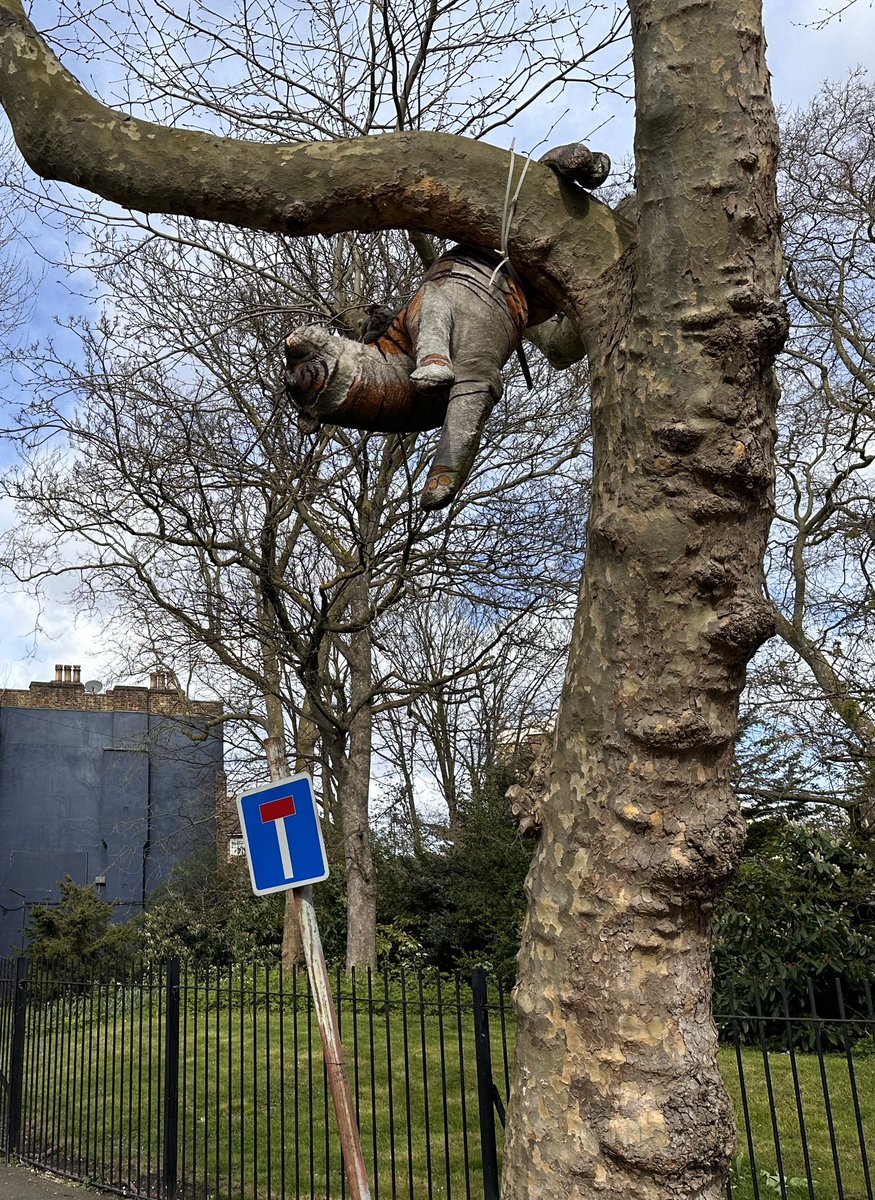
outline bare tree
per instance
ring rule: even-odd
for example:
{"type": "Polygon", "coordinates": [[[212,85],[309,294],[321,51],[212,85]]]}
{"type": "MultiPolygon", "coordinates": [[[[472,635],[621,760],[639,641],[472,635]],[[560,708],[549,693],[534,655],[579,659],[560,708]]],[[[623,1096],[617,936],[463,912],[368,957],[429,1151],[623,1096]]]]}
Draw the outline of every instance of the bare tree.
{"type": "Polygon", "coordinates": [[[0,143],[0,166],[3,182],[0,186],[0,346],[5,352],[9,339],[27,322],[29,308],[33,292],[33,283],[21,255],[13,192],[8,187],[12,176],[20,176],[19,165],[10,165],[13,149],[10,145],[0,143]]]}
{"type": "MultiPolygon", "coordinates": [[[[615,8],[596,37],[583,35],[582,13],[570,18],[555,10],[453,2],[411,15],[405,6],[270,6],[249,7],[235,24],[206,8],[181,14],[163,3],[129,4],[125,22],[117,9],[93,10],[86,19],[65,3],[58,4],[53,36],[73,59],[115,61],[121,67],[123,98],[131,110],[174,120],[195,114],[213,129],[257,138],[355,136],[429,126],[479,136],[510,121],[538,99],[577,78],[597,86],[622,87],[624,76],[605,55],[622,44],[626,15],[615,8]],[[248,102],[239,104],[239,89],[244,80],[248,102]]],[[[136,338],[144,353],[141,371],[163,371],[168,349],[160,343],[185,325],[189,296],[205,284],[205,271],[224,273],[227,292],[217,295],[197,337],[223,346],[222,373],[242,378],[241,372],[265,370],[248,349],[232,350],[239,324],[278,314],[327,321],[342,332],[357,334],[364,320],[368,281],[381,280],[381,298],[399,304],[411,282],[410,255],[397,239],[335,237],[332,243],[298,243],[293,250],[258,234],[186,220],[105,214],[99,205],[87,214],[77,200],[66,207],[77,234],[86,215],[98,231],[83,259],[105,287],[122,268],[131,292],[160,287],[163,303],[142,318],[128,306],[126,327],[116,337],[136,338]],[[172,243],[180,286],[156,280],[156,245],[172,243]],[[148,345],[157,366],[147,366],[148,345]]],[[[368,934],[350,927],[350,961],[374,959],[375,884],[367,830],[373,652],[369,630],[350,632],[363,618],[369,572],[360,569],[367,541],[353,485],[368,486],[354,469],[330,519],[350,534],[347,540],[327,537],[343,586],[339,622],[349,642],[334,677],[348,679],[355,696],[338,722],[324,696],[312,712],[323,738],[340,737],[328,759],[342,778],[346,827],[343,840],[347,871],[362,880],[360,904],[351,886],[352,910],[361,914],[368,934]]],[[[350,434],[333,454],[361,460],[374,480],[374,443],[350,434]]],[[[407,447],[399,443],[378,470],[410,471],[407,447]]],[[[414,230],[408,236],[420,260],[429,261],[435,252],[428,239],[414,230]]],[[[315,640],[340,635],[330,620],[315,640]]],[[[277,613],[277,633],[296,624],[277,613]]],[[[202,345],[185,347],[196,360],[205,357],[202,345]]],[[[320,537],[312,518],[304,533],[320,537]]],[[[382,519],[378,512],[371,520],[375,532],[382,519]]]]}
{"type": "MultiPolygon", "coordinates": [[[[127,252],[117,235],[98,277],[111,298],[111,314],[94,328],[81,324],[82,364],[30,360],[40,404],[22,410],[16,437],[26,446],[21,465],[5,476],[5,491],[18,505],[20,521],[7,539],[6,563],[16,579],[37,587],[60,572],[77,577],[79,601],[109,608],[130,669],[175,650],[174,662],[225,691],[226,718],[271,739],[281,745],[290,731],[297,769],[326,764],[323,781],[331,839],[345,865],[349,909],[348,962],[373,963],[376,951],[376,886],[369,813],[374,718],[408,707],[432,685],[439,690],[482,669],[495,647],[518,622],[554,603],[552,578],[565,547],[547,537],[543,507],[580,486],[568,464],[579,452],[587,431],[573,416],[582,409],[572,387],[532,400],[518,388],[488,433],[494,452],[451,519],[427,524],[411,501],[425,458],[410,440],[347,433],[302,439],[282,408],[277,351],[280,315],[291,305],[341,323],[363,308],[363,297],[346,282],[353,276],[391,290],[393,279],[378,278],[377,239],[344,262],[337,242],[327,270],[315,263],[270,264],[270,276],[291,278],[290,295],[269,293],[264,272],[255,296],[252,281],[229,279],[227,261],[163,239],[127,252]],[[411,672],[409,647],[393,643],[386,616],[406,604],[414,575],[427,608],[443,588],[491,611],[490,635],[467,654],[411,672]],[[516,563],[501,595],[480,600],[499,536],[502,554],[516,563]],[[64,446],[45,451],[45,440],[59,434],[64,446]],[[82,401],[72,413],[68,396],[82,401]],[[539,435],[530,432],[537,411],[539,435]]],[[[392,270],[396,281],[404,255],[400,245],[392,270]]]]}
{"type": "Polygon", "coordinates": [[[767,580],[784,652],[772,647],[757,671],[753,727],[759,740],[778,730],[794,752],[784,769],[742,780],[743,793],[756,803],[826,813],[833,808],[846,815],[851,830],[875,855],[875,734],[873,636],[873,467],[875,453],[875,86],[859,71],[840,84],[826,83],[810,105],[785,119],[779,188],[784,217],[785,283],[792,320],[791,336],[780,364],[784,395],[778,453],[778,509],[772,531],[767,580]]]}
{"type": "MultiPolygon", "coordinates": [[[[775,183],[776,137],[757,0],[712,0],[692,7],[661,0],[629,0],[636,100],[637,226],[533,163],[521,188],[506,245],[517,272],[561,307],[588,351],[593,399],[594,470],[586,565],[557,730],[551,789],[542,806],[542,832],[528,882],[530,906],[520,959],[516,1064],[504,1166],[506,1200],[549,1200],[587,1193],[643,1197],[719,1197],[733,1148],[731,1109],[717,1066],[715,1032],[709,1009],[710,914],[715,896],[736,864],[744,833],[731,785],[732,748],[745,664],[774,625],[763,596],[762,562],[769,519],[775,394],[771,363],[787,327],[780,299],[775,183]]],[[[171,212],[289,235],[402,227],[494,248],[500,242],[509,156],[485,143],[429,131],[287,145],[231,141],[114,112],[89,96],[55,59],[14,0],[2,0],[2,96],[20,146],[34,169],[147,212],[171,212]]]]}
{"type": "MultiPolygon", "coordinates": [[[[574,607],[564,589],[579,572],[579,548],[568,546],[565,557],[554,550],[550,564],[556,576],[553,595],[519,614],[519,620],[509,623],[504,612],[498,622],[496,612],[453,595],[440,595],[403,608],[381,642],[391,641],[393,658],[402,661],[411,685],[411,702],[405,707],[389,706],[378,721],[382,753],[399,783],[392,794],[394,804],[402,799],[410,820],[414,850],[423,848],[423,835],[416,809],[416,797],[431,786],[444,803],[448,820],[441,830],[454,840],[460,833],[460,812],[463,801],[482,788],[495,767],[510,760],[536,728],[543,737],[552,732],[574,607]],[[442,681],[425,688],[412,686],[413,681],[442,681]]],[[[558,531],[542,521],[539,548],[545,556],[558,531]]]]}

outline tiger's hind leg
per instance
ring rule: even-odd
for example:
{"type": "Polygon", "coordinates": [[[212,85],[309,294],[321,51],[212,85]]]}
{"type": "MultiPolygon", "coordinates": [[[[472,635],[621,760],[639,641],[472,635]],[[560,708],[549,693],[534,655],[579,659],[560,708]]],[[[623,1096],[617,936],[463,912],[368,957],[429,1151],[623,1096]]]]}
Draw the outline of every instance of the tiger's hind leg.
{"type": "Polygon", "coordinates": [[[421,498],[421,507],[427,511],[440,509],[450,504],[463,486],[472,468],[479,446],[485,422],[502,392],[501,378],[497,373],[487,380],[468,378],[457,379],[452,387],[446,416],[438,445],[421,498]]]}
{"type": "Polygon", "coordinates": [[[454,382],[455,376],[451,354],[451,340],[453,325],[453,311],[441,287],[436,284],[426,284],[420,292],[418,310],[415,314],[408,314],[408,326],[413,315],[416,323],[415,335],[413,339],[416,366],[409,377],[419,391],[431,391],[447,387],[454,382]]]}

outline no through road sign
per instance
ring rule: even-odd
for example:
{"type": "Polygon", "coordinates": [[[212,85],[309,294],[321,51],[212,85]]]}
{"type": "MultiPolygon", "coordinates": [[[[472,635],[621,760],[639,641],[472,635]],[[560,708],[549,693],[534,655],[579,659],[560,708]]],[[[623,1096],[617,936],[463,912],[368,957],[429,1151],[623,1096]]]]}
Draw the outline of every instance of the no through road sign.
{"type": "Polygon", "coordinates": [[[326,878],[329,872],[310,777],[304,773],[254,788],[237,795],[237,803],[253,891],[259,896],[320,881],[326,878]]]}

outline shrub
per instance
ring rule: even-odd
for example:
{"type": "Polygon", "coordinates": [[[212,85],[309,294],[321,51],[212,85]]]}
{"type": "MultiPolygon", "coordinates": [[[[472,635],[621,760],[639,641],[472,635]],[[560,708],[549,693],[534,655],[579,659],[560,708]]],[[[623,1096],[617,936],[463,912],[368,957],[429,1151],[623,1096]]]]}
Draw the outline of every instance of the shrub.
{"type": "Polygon", "coordinates": [[[90,979],[101,972],[121,972],[131,965],[138,955],[141,947],[141,922],[139,917],[121,924],[114,921],[115,909],[113,904],[102,899],[93,886],[78,886],[68,874],[60,886],[60,901],[54,905],[39,905],[32,909],[26,932],[28,939],[26,954],[32,964],[40,968],[63,961],[66,978],[77,981],[90,979]]]}
{"type": "MultiPolygon", "coordinates": [[[[814,826],[772,820],[757,828],[745,861],[718,908],[714,957],[716,981],[715,1009],[719,1013],[729,1010],[728,979],[733,981],[736,1010],[755,1014],[758,1002],[765,1016],[783,1016],[785,995],[791,1014],[812,1013],[812,1004],[819,1017],[839,1017],[836,977],[841,977],[846,1015],[865,1014],[864,981],[875,976],[875,871],[867,857],[847,841],[814,826]]],[[[814,1037],[813,1023],[805,1036],[810,1042],[814,1037]]]]}

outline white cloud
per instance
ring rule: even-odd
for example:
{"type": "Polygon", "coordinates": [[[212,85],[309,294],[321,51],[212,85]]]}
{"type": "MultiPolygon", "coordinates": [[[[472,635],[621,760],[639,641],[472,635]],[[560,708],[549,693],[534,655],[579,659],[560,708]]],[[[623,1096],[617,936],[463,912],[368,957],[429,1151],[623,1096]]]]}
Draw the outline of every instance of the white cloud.
{"type": "MultiPolygon", "coordinates": [[[[97,677],[108,670],[108,661],[100,652],[101,634],[99,620],[75,612],[67,595],[72,580],[61,577],[48,580],[38,599],[6,573],[0,580],[0,688],[26,688],[33,680],[45,681],[54,679],[54,663],[81,664],[83,672],[82,679],[97,677]]],[[[15,523],[14,508],[9,500],[0,498],[0,533],[15,523]]]]}

